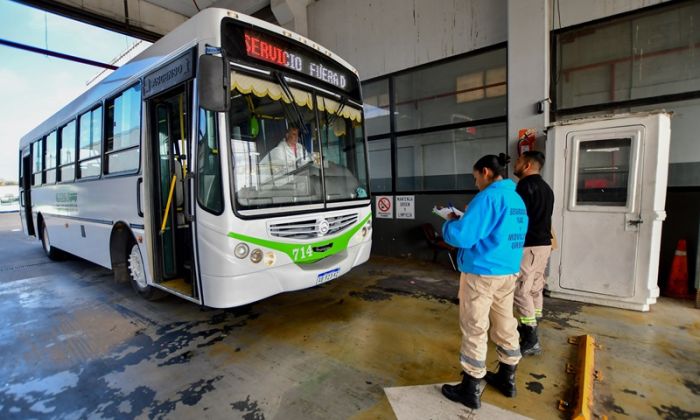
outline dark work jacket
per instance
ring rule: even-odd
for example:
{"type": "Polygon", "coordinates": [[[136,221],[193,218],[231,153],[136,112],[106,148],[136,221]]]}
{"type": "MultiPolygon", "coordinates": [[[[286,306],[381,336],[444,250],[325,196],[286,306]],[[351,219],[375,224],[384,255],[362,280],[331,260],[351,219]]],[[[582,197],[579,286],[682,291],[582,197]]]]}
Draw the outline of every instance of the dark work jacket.
{"type": "Polygon", "coordinates": [[[526,177],[520,180],[517,185],[516,190],[523,200],[526,206],[529,222],[524,247],[544,246],[552,245],[551,226],[551,220],[553,211],[554,195],[552,190],[539,174],[535,174],[526,177]]]}

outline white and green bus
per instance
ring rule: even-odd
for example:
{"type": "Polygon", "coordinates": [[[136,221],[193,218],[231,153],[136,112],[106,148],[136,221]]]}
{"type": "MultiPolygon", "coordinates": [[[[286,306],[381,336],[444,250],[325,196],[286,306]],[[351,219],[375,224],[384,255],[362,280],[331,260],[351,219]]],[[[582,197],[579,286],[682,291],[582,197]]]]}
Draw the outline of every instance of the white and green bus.
{"type": "Polygon", "coordinates": [[[67,252],[113,270],[118,281],[130,281],[139,294],[151,299],[165,291],[205,306],[220,308],[243,305],[282,292],[308,288],[339,277],[369,258],[372,228],[367,153],[359,79],[356,70],[336,55],[310,40],[269,23],[228,10],[206,8],[22,137],[20,145],[20,206],[24,232],[40,239],[50,259],[67,252]]]}

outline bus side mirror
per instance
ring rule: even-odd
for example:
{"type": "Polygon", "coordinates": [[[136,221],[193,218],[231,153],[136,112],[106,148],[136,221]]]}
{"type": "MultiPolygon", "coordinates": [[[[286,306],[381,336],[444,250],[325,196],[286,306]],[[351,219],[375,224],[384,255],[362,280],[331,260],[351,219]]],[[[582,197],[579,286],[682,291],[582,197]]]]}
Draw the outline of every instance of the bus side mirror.
{"type": "Polygon", "coordinates": [[[203,55],[199,57],[197,86],[199,106],[207,110],[218,112],[227,112],[230,106],[229,83],[229,75],[230,73],[228,63],[224,58],[211,55],[203,55]]]}

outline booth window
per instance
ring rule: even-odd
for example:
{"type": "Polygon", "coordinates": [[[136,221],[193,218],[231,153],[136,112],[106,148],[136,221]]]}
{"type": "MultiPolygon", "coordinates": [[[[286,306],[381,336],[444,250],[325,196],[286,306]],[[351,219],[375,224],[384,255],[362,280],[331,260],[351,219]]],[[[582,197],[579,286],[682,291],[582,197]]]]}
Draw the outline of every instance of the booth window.
{"type": "Polygon", "coordinates": [[[621,138],[613,139],[589,141],[582,141],[579,145],[577,167],[576,205],[614,206],[623,207],[627,206],[628,184],[630,169],[632,138],[621,138]]]}

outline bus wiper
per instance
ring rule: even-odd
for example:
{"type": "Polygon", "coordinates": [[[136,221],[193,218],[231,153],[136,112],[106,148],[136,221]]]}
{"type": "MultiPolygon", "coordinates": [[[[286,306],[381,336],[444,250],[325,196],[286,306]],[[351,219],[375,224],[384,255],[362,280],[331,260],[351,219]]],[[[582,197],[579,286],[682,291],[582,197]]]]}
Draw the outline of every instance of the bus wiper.
{"type": "Polygon", "coordinates": [[[285,95],[289,98],[291,105],[295,112],[297,118],[300,131],[305,136],[308,134],[305,126],[303,117],[299,108],[296,103],[293,95],[289,86],[283,76],[278,72],[273,72],[285,95]]]}
{"type": "MultiPolygon", "coordinates": [[[[342,110],[343,110],[347,103],[347,99],[345,96],[341,96],[339,108],[337,109],[336,114],[331,116],[331,118],[327,120],[327,125],[332,125],[341,115],[342,110]]],[[[324,107],[328,110],[327,106],[325,106],[325,98],[323,99],[324,103],[324,107]]]]}

